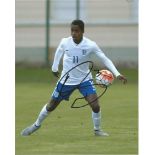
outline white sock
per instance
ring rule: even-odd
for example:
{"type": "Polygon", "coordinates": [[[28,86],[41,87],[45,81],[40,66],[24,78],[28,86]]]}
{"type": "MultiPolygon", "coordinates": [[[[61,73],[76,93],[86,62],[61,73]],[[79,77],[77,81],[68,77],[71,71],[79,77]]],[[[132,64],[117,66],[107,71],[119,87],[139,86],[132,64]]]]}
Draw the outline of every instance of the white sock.
{"type": "Polygon", "coordinates": [[[101,112],[95,113],[92,111],[92,118],[94,126],[94,130],[100,130],[101,118],[101,112]]]}
{"type": "Polygon", "coordinates": [[[46,110],[46,106],[45,104],[41,111],[35,123],[36,126],[40,126],[43,121],[48,115],[50,113],[46,110]]]}

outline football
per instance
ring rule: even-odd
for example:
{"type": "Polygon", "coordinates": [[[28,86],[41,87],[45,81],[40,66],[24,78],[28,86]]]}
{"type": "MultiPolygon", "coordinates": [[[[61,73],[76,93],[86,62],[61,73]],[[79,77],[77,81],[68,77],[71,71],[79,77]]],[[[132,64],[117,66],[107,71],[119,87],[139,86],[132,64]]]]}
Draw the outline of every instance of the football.
{"type": "Polygon", "coordinates": [[[114,79],[114,77],[112,73],[108,70],[100,70],[96,75],[95,79],[96,77],[96,83],[100,85],[99,86],[103,87],[107,87],[111,85],[113,83],[114,79]]]}

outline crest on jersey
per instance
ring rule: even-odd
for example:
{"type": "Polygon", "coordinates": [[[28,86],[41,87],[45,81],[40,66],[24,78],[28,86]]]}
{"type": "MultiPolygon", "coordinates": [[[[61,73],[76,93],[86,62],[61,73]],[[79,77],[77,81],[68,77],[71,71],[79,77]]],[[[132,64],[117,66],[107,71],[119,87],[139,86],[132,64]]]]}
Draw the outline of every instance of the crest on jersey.
{"type": "Polygon", "coordinates": [[[87,52],[84,48],[82,51],[82,55],[86,55],[87,52]]]}

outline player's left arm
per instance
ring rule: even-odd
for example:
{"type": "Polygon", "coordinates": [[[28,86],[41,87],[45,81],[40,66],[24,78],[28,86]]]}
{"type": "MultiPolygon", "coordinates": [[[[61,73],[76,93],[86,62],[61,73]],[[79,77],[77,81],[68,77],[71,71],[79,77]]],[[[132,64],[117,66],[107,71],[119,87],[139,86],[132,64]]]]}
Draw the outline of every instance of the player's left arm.
{"type": "Polygon", "coordinates": [[[112,71],[112,72],[118,80],[122,81],[124,85],[125,84],[127,83],[127,79],[124,75],[120,74],[113,63],[109,58],[104,55],[104,53],[99,52],[97,53],[98,57],[100,57],[102,59],[106,67],[111,71],[112,71]]]}
{"type": "Polygon", "coordinates": [[[127,83],[127,79],[124,75],[120,74],[118,70],[116,68],[112,61],[107,57],[106,57],[104,53],[100,52],[98,52],[97,55],[99,57],[102,59],[106,67],[111,71],[112,71],[112,72],[115,76],[116,78],[122,82],[124,83],[122,84],[126,84],[127,83]]]}
{"type": "Polygon", "coordinates": [[[127,83],[127,79],[124,75],[120,74],[118,70],[116,68],[112,61],[103,53],[99,47],[95,44],[94,48],[94,52],[97,57],[102,60],[103,64],[114,74],[117,79],[123,82],[123,84],[126,84],[127,83]]]}

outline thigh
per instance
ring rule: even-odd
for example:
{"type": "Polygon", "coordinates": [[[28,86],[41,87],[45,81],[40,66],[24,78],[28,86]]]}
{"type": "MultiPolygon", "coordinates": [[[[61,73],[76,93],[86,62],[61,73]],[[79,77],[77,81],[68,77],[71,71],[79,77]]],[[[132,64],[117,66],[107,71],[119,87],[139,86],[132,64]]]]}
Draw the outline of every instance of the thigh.
{"type": "Polygon", "coordinates": [[[53,93],[52,94],[51,98],[55,101],[69,100],[69,98],[72,93],[76,88],[76,86],[68,85],[64,85],[59,82],[56,87],[53,93]]]}
{"type": "Polygon", "coordinates": [[[78,88],[81,94],[85,97],[90,96],[88,95],[96,94],[96,90],[94,84],[93,85],[93,80],[89,80],[87,81],[86,81],[80,84],[78,88]]]}

